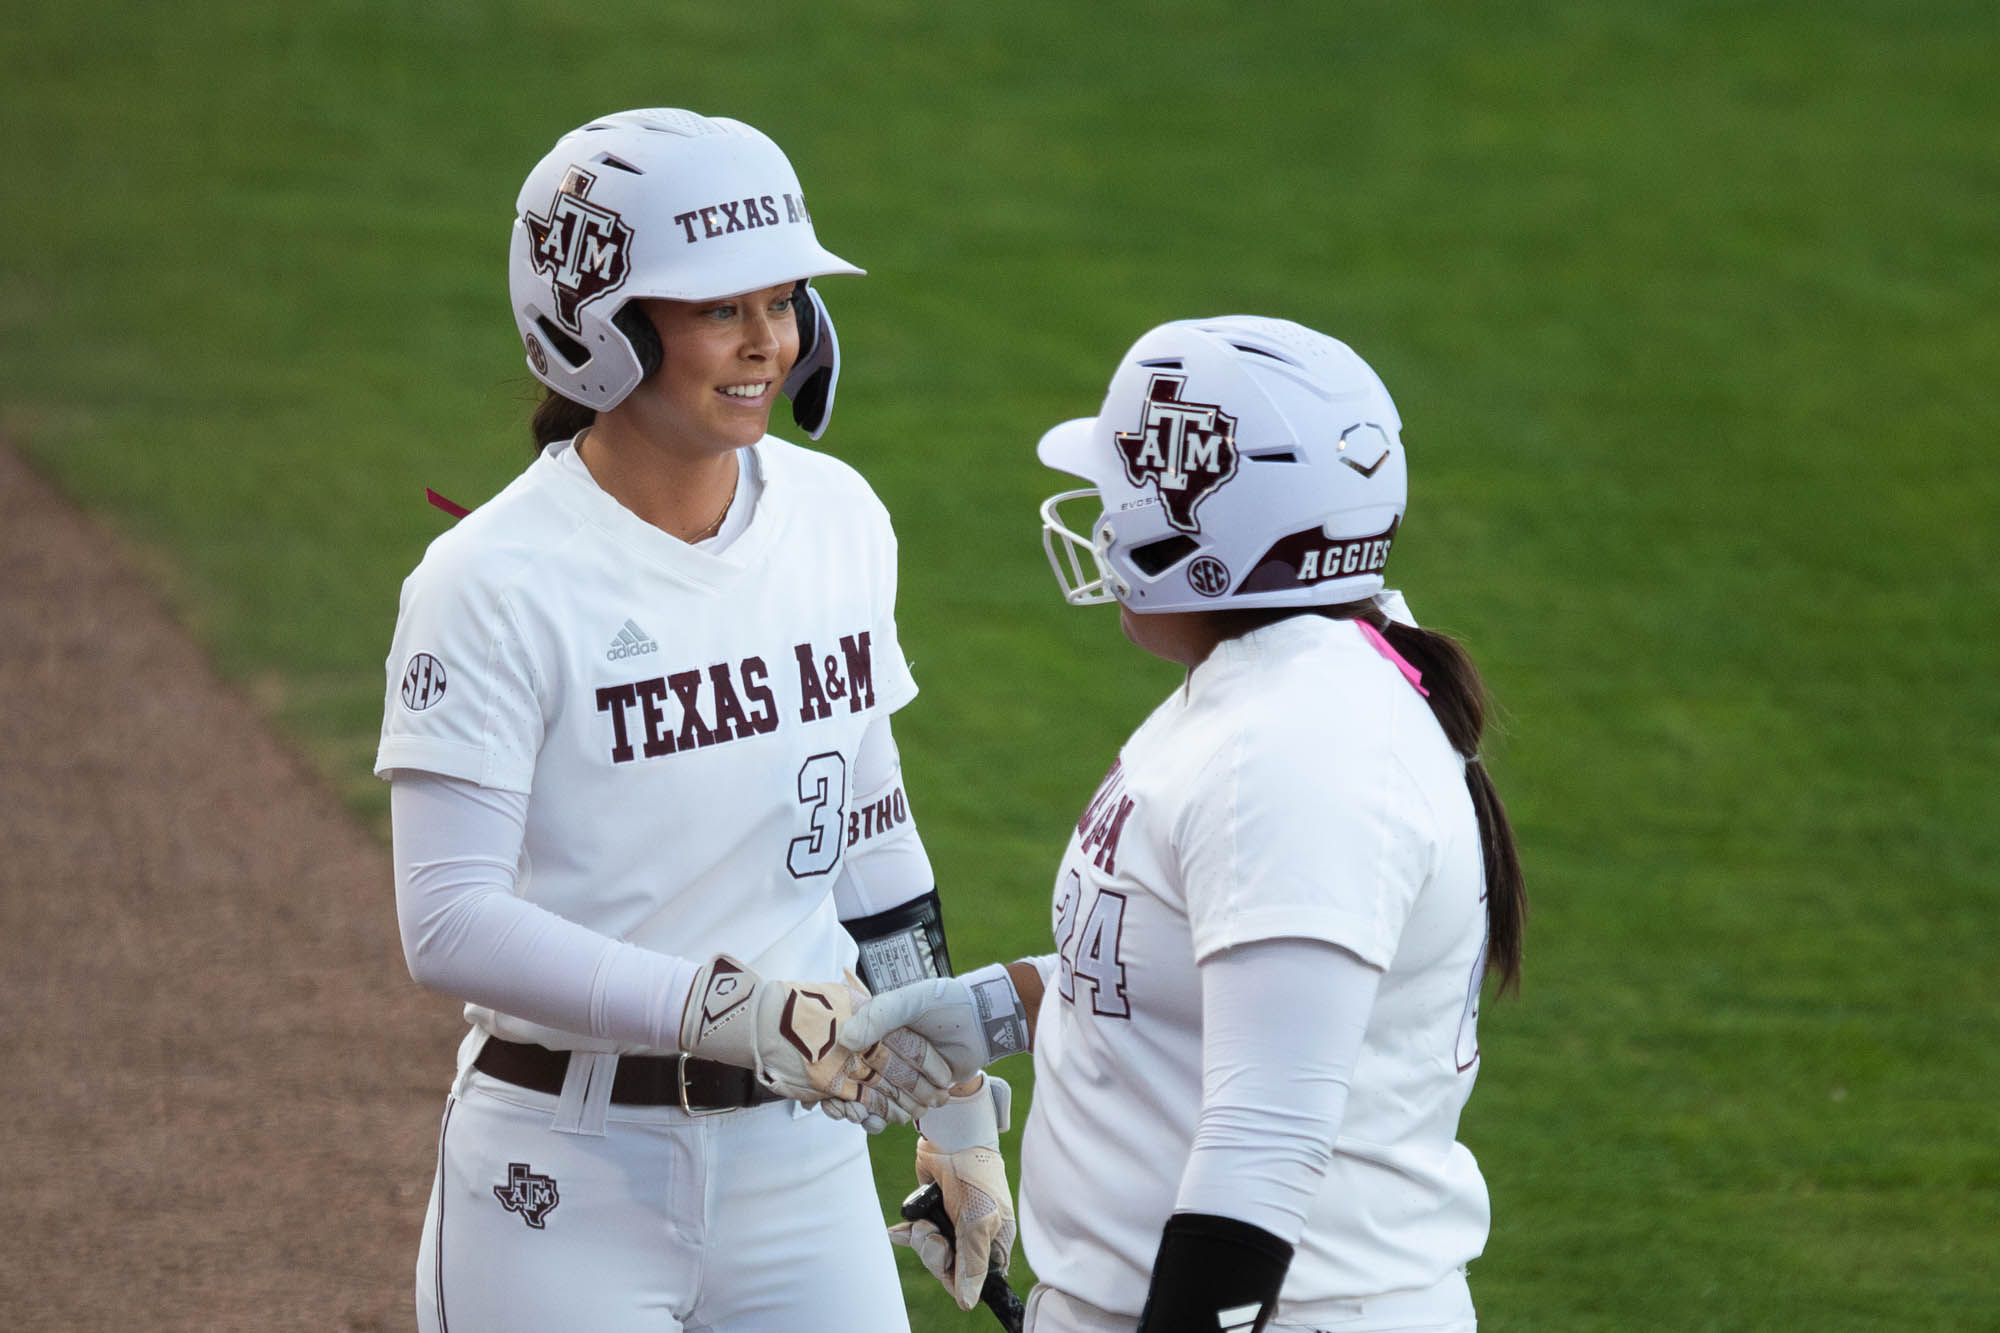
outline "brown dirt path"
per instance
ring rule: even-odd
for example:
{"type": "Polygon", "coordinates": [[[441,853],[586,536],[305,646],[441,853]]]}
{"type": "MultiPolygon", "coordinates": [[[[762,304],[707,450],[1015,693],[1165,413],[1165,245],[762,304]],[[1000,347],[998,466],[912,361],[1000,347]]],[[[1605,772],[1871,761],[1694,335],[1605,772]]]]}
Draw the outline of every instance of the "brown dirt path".
{"type": "Polygon", "coordinates": [[[456,1005],[416,989],[401,966],[386,853],[216,676],[107,536],[0,446],[0,1067],[5,1099],[0,1200],[0,1325],[23,1330],[404,1330],[413,1326],[411,1276],[457,1026],[456,1005]]]}

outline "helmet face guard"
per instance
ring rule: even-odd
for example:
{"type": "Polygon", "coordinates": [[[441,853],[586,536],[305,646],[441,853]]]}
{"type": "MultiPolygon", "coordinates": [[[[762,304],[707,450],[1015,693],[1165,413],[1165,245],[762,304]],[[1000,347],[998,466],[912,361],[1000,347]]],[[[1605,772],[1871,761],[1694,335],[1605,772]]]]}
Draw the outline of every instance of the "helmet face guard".
{"type": "Polygon", "coordinates": [[[1061,512],[1062,506],[1091,501],[1091,512],[1096,512],[1100,493],[1092,487],[1056,493],[1043,502],[1040,511],[1043,524],[1043,546],[1067,603],[1078,606],[1099,605],[1117,601],[1124,590],[1091,539],[1074,530],[1074,520],[1065,518],[1061,512]]]}
{"type": "MultiPolygon", "coordinates": [[[[530,173],[518,196],[510,248],[510,294],[529,369],[553,390],[593,410],[606,411],[624,399],[646,374],[645,356],[616,316],[631,301],[648,298],[706,302],[831,274],[864,271],[819,246],[796,174],[783,153],[768,137],[741,122],[672,109],[652,109],[608,115],[564,136],[530,173]]],[[[801,354],[784,386],[802,426],[817,439],[830,411],[838,367],[838,345],[823,303],[810,289],[799,310],[801,354]]]]}
{"type": "Polygon", "coordinates": [[[1065,422],[1045,433],[1037,449],[1043,463],[1094,483],[1050,498],[1042,507],[1045,550],[1067,601],[1078,606],[1116,600],[1135,613],[1332,604],[1363,599],[1384,588],[1382,572],[1407,502],[1407,474],[1397,409],[1373,371],[1345,344],[1285,320],[1232,316],[1170,323],[1148,332],[1125,354],[1097,417],[1065,422]],[[1087,534],[1060,513],[1062,506],[1093,499],[1097,512],[1087,534]]]}

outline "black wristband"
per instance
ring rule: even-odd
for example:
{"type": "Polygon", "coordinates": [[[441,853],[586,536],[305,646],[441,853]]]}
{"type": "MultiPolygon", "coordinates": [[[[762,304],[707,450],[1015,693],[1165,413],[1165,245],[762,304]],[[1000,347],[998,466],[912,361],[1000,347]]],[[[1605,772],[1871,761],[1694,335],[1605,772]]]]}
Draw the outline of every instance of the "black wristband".
{"type": "Polygon", "coordinates": [[[1175,1213],[1165,1225],[1138,1333],[1260,1333],[1271,1319],[1295,1247],[1260,1228],[1233,1218],[1195,1213],[1175,1213]]]}
{"type": "Polygon", "coordinates": [[[953,975],[945,941],[940,900],[935,886],[930,892],[879,913],[841,922],[860,947],[856,970],[871,993],[878,993],[927,978],[953,975]]]}

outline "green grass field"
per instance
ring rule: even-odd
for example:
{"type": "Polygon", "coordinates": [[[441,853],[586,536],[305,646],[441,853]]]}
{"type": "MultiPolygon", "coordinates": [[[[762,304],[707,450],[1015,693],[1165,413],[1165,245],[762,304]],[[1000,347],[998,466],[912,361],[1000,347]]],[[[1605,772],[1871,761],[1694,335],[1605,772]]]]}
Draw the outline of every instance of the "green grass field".
{"type": "MultiPolygon", "coordinates": [[[[1122,644],[1112,617],[1062,607],[1040,553],[1033,505],[1059,482],[1031,457],[1043,426],[1092,409],[1123,346],[1160,319],[1241,310],[1298,318],[1349,340],[1385,377],[1405,415],[1415,502],[1391,573],[1425,619],[1466,639],[1508,712],[1489,754],[1522,838],[1535,906],[1523,997],[1486,1008],[1484,1071],[1462,1129],[1491,1183],[1495,1230],[1472,1281],[1488,1330],[1986,1329],[2000,1327],[2000,1001],[2000,617],[2000,391],[2000,22],[1989,2],[1140,5],[676,4],[380,3],[158,5],[32,0],[8,22],[0,265],[0,425],[46,472],[140,543],[181,614],[364,817],[380,821],[386,796],[368,773],[398,583],[442,524],[422,488],[477,503],[524,464],[530,387],[505,305],[505,238],[519,178],[557,134],[599,110],[665,103],[738,116],[772,132],[801,169],[824,241],[872,273],[826,282],[847,360],[830,448],[862,467],[899,521],[904,638],[925,692],[897,724],[962,964],[1046,949],[1048,881],[1074,811],[1172,673],[1122,644]]],[[[918,1328],[984,1327],[912,1275],[918,1328]]],[[[908,1133],[878,1151],[886,1201],[906,1188],[908,1133]]]]}

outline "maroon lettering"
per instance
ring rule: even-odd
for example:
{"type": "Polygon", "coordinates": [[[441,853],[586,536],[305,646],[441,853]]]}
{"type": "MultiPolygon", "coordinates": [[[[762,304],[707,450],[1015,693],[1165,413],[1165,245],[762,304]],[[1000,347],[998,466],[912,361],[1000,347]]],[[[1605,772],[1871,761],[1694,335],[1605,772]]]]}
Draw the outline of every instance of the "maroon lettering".
{"type": "Polygon", "coordinates": [[[755,734],[767,734],[777,729],[778,717],[775,696],[767,684],[768,668],[761,657],[754,656],[743,659],[741,669],[744,691],[753,704],[747,720],[750,728],[755,734]]]}
{"type": "Polygon", "coordinates": [[[707,237],[712,238],[722,235],[724,231],[717,225],[716,216],[718,210],[716,206],[704,206],[699,212],[707,237]]]}
{"type": "Polygon", "coordinates": [[[679,701],[683,714],[682,726],[676,739],[677,748],[684,750],[712,745],[717,739],[700,714],[699,703],[701,676],[698,671],[691,670],[672,674],[666,679],[679,701]]]}
{"type": "Polygon", "coordinates": [[[612,718],[613,736],[611,759],[613,763],[625,763],[634,759],[635,753],[628,736],[625,710],[635,705],[635,691],[631,683],[612,687],[602,687],[596,690],[597,711],[610,713],[612,718]]]}
{"type": "Polygon", "coordinates": [[[696,241],[693,226],[693,219],[698,215],[694,210],[675,215],[674,221],[683,226],[687,242],[692,243],[696,241]]]}
{"type": "Polygon", "coordinates": [[[798,664],[802,705],[799,719],[805,723],[821,720],[831,715],[831,706],[827,700],[822,683],[813,659],[813,649],[810,643],[795,644],[795,654],[798,664]]]}
{"type": "Polygon", "coordinates": [[[1076,833],[1081,836],[1087,834],[1099,810],[1106,802],[1119,784],[1123,759],[1115,760],[1076,823],[1076,833]]]}
{"type": "Polygon", "coordinates": [[[744,712],[726,663],[716,663],[709,668],[710,681],[716,697],[716,731],[720,739],[725,741],[740,739],[753,734],[749,721],[744,712]]]}
{"type": "Polygon", "coordinates": [[[735,202],[723,202],[718,206],[726,219],[725,233],[744,230],[745,226],[738,213],[739,204],[735,202]]]}
{"type": "Polygon", "coordinates": [[[778,225],[779,219],[772,197],[764,194],[759,200],[763,214],[764,225],[778,225]]]}
{"type": "Polygon", "coordinates": [[[666,683],[663,678],[655,677],[635,683],[645,725],[643,753],[649,759],[672,753],[675,748],[672,734],[664,728],[668,718],[662,705],[666,697],[666,683]]]}
{"type": "Polygon", "coordinates": [[[795,223],[801,220],[802,210],[802,202],[786,191],[783,197],[789,221],[795,223]]]}
{"type": "Polygon", "coordinates": [[[862,631],[856,636],[841,636],[840,643],[846,663],[849,690],[850,712],[858,712],[875,705],[875,695],[872,685],[872,658],[869,631],[862,631]]]}
{"type": "Polygon", "coordinates": [[[1115,874],[1115,856],[1122,829],[1135,806],[1135,801],[1129,797],[1123,797],[1115,814],[1108,822],[1108,827],[1092,831],[1099,844],[1099,849],[1094,861],[1097,866],[1108,874],[1115,874]]]}

